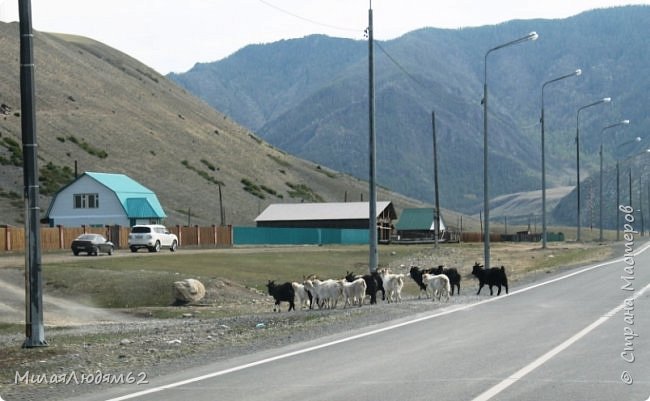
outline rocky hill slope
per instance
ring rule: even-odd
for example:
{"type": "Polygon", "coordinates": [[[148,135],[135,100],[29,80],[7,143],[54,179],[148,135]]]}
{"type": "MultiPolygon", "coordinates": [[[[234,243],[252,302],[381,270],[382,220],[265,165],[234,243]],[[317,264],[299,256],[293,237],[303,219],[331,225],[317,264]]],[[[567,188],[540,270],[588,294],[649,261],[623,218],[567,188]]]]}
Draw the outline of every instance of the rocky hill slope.
{"type": "MultiPolygon", "coordinates": [[[[606,96],[614,99],[610,104],[589,110],[580,116],[582,177],[598,172],[598,151],[602,128],[626,118],[633,122],[623,130],[609,131],[604,138],[606,166],[613,166],[614,159],[625,156],[616,152],[616,144],[639,135],[644,141],[635,149],[626,149],[629,155],[649,140],[646,94],[650,86],[647,73],[649,62],[648,25],[649,5],[597,9],[570,18],[553,20],[518,20],[496,25],[459,29],[424,28],[389,41],[375,41],[375,70],[378,182],[420,200],[433,199],[431,112],[435,110],[442,204],[477,215],[483,206],[483,123],[482,106],[485,54],[489,49],[536,31],[540,39],[491,54],[488,61],[490,193],[493,197],[526,191],[540,190],[540,134],[541,84],[582,68],[582,75],[548,87],[545,98],[547,179],[549,187],[575,186],[575,152],[576,110],[606,96]]],[[[367,176],[367,166],[359,157],[367,148],[368,41],[315,36],[248,46],[219,62],[198,64],[187,73],[169,75],[174,80],[254,131],[270,143],[293,154],[359,177],[367,176]]]]}
{"type": "MultiPolygon", "coordinates": [[[[168,216],[167,224],[207,225],[220,223],[219,187],[221,187],[226,224],[251,225],[254,219],[268,204],[282,202],[368,200],[366,182],[290,155],[276,148],[145,65],[123,53],[88,38],[66,35],[35,32],[34,44],[38,155],[41,199],[39,204],[44,214],[57,190],[74,178],[75,172],[91,171],[125,173],[157,194],[168,216]]],[[[0,23],[0,132],[0,224],[23,224],[23,203],[22,154],[20,120],[19,51],[18,23],[0,23]]],[[[423,204],[384,189],[379,189],[378,200],[392,200],[398,209],[423,204]]]]}

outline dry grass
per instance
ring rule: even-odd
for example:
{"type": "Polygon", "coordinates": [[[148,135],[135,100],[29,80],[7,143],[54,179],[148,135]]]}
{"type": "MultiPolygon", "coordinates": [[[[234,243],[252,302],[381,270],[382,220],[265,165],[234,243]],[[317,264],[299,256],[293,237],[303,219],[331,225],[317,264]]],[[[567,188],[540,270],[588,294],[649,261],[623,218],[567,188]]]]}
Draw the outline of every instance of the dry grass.
{"type": "MultiPolygon", "coordinates": [[[[131,257],[107,258],[80,258],[71,263],[47,264],[44,270],[46,288],[50,294],[66,298],[85,299],[89,304],[110,308],[137,308],[137,313],[146,313],[147,308],[155,309],[157,314],[166,315],[165,309],[173,302],[170,289],[173,281],[191,277],[201,280],[206,286],[208,293],[202,305],[219,308],[219,314],[233,314],[250,312],[268,301],[265,286],[268,280],[283,281],[301,281],[305,276],[314,274],[324,278],[341,278],[349,271],[364,273],[368,271],[368,246],[294,247],[244,248],[153,254],[141,254],[131,257]]],[[[577,265],[605,259],[612,255],[612,247],[595,244],[551,243],[545,251],[537,243],[493,243],[491,255],[492,266],[505,266],[511,283],[577,265]]],[[[437,250],[431,245],[388,245],[379,247],[379,267],[387,267],[394,271],[407,273],[410,265],[425,267],[444,265],[457,268],[463,276],[463,288],[474,287],[476,283],[471,276],[471,267],[475,261],[483,262],[483,244],[441,244],[437,250]]],[[[405,289],[406,294],[416,294],[416,288],[409,279],[405,289]]]]}

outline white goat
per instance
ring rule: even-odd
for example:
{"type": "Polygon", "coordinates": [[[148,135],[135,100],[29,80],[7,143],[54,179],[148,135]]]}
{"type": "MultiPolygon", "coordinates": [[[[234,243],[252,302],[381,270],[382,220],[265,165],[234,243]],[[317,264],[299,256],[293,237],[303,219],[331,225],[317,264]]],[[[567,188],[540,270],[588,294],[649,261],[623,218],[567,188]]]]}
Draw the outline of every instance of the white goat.
{"type": "Polygon", "coordinates": [[[319,293],[315,285],[314,284],[313,280],[309,279],[305,279],[303,283],[305,290],[311,294],[312,298],[311,304],[310,305],[310,309],[312,309],[314,305],[319,305],[320,303],[319,293]]]}
{"type": "Polygon", "coordinates": [[[379,271],[383,283],[383,287],[387,294],[386,298],[388,302],[401,301],[401,291],[403,287],[405,274],[393,274],[383,269],[379,271]]]}
{"type": "Polygon", "coordinates": [[[293,287],[295,295],[295,304],[301,308],[305,306],[309,309],[311,309],[311,303],[308,292],[304,284],[301,284],[297,282],[292,282],[293,287]]]}
{"type": "Polygon", "coordinates": [[[427,296],[430,289],[431,291],[433,302],[437,299],[440,301],[442,296],[445,296],[447,302],[450,296],[450,282],[448,277],[444,274],[436,275],[425,273],[422,276],[422,281],[426,286],[427,296]]]}
{"type": "Polygon", "coordinates": [[[344,308],[349,304],[352,305],[358,303],[359,306],[362,306],[366,294],[367,284],[363,278],[359,278],[351,282],[344,280],[339,280],[342,288],[342,293],[345,301],[344,308]]]}
{"type": "Polygon", "coordinates": [[[330,279],[322,281],[318,279],[306,280],[304,284],[307,289],[317,300],[317,305],[321,308],[336,308],[337,303],[341,293],[341,287],[338,281],[330,279]]]}

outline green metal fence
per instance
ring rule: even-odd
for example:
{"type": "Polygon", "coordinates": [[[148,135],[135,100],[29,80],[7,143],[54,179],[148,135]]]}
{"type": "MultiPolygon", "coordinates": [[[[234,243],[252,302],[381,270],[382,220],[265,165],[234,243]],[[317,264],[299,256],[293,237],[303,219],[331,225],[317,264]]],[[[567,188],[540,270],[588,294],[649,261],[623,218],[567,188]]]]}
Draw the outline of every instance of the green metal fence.
{"type": "Polygon", "coordinates": [[[309,245],[332,244],[367,244],[369,240],[368,229],[337,229],[305,228],[282,228],[260,227],[233,227],[233,245],[309,245]]]}

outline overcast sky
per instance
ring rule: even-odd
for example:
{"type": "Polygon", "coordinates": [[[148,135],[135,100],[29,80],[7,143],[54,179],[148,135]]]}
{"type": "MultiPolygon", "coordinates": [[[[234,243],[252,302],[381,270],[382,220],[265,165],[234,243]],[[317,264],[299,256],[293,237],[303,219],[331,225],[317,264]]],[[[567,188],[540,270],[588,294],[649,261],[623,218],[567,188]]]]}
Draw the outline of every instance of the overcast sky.
{"type": "MultiPolygon", "coordinates": [[[[197,62],[209,62],[222,59],[248,44],[265,43],[317,33],[363,40],[363,32],[368,24],[369,0],[65,0],[31,0],[33,26],[35,30],[83,35],[100,41],[133,56],[161,73],[185,72],[197,62]]],[[[413,30],[424,27],[453,28],[488,25],[516,19],[549,18],[565,18],[590,9],[631,4],[650,4],[650,1],[583,0],[373,0],[372,5],[373,11],[375,39],[391,39],[413,30]]],[[[0,21],[9,22],[18,20],[18,0],[0,0],[0,21]]]]}

